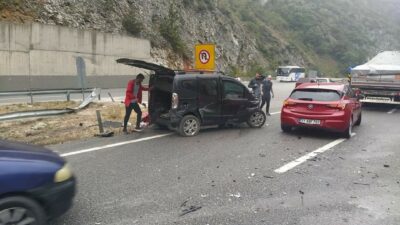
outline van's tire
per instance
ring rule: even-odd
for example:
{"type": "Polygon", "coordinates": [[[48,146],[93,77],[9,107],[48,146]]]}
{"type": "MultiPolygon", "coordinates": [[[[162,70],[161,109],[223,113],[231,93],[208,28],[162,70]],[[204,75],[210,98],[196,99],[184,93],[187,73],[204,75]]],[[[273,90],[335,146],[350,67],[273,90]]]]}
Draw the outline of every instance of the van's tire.
{"type": "Polygon", "coordinates": [[[2,217],[1,215],[2,213],[7,214],[11,213],[11,217],[8,218],[9,221],[0,221],[4,224],[18,224],[24,222],[23,224],[36,225],[43,225],[47,224],[47,219],[44,211],[42,207],[35,201],[28,198],[19,196],[13,197],[7,197],[0,200],[0,218],[5,218],[8,216],[2,217]],[[18,214],[14,214],[17,210],[18,214]]]}
{"type": "Polygon", "coordinates": [[[266,121],[266,115],[263,111],[259,110],[253,112],[249,118],[247,122],[248,125],[252,128],[259,128],[263,127],[266,121]]]}
{"type": "Polygon", "coordinates": [[[361,112],[357,121],[356,121],[354,125],[356,126],[360,126],[362,121],[362,114],[361,112]]]}
{"type": "Polygon", "coordinates": [[[201,125],[200,121],[196,116],[190,115],[186,115],[188,116],[183,117],[180,123],[178,131],[181,136],[188,137],[195,136],[199,133],[201,125]]]}
{"type": "Polygon", "coordinates": [[[353,123],[353,119],[351,117],[350,120],[348,128],[342,133],[342,135],[343,137],[349,139],[351,138],[352,134],[353,123]]]}
{"type": "Polygon", "coordinates": [[[283,132],[288,133],[292,131],[292,126],[281,124],[281,128],[283,132]]]}

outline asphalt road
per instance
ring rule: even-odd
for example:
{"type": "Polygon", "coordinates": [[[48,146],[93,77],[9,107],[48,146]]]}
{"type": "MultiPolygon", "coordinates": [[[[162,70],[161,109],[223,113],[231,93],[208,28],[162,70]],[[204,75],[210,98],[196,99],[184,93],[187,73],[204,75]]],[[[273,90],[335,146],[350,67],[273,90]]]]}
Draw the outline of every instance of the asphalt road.
{"type": "MultiPolygon", "coordinates": [[[[279,224],[302,225],[400,225],[400,112],[390,107],[364,107],[362,125],[354,129],[355,135],[349,140],[343,140],[335,134],[320,131],[300,130],[287,134],[281,132],[279,113],[275,113],[269,118],[266,126],[260,129],[252,129],[243,125],[238,128],[202,130],[198,136],[191,138],[184,138],[166,131],[149,129],[144,132],[104,139],[93,139],[51,147],[65,156],[74,170],[78,181],[78,191],[73,208],[65,215],[52,223],[54,225],[119,225],[146,224],[229,225],[279,224]],[[284,166],[294,161],[301,162],[301,158],[316,150],[318,155],[292,168],[284,166]],[[291,170],[282,172],[282,168],[291,170]]],[[[295,84],[275,84],[276,97],[273,101],[271,112],[278,112],[284,99],[288,95],[295,84]]]]}

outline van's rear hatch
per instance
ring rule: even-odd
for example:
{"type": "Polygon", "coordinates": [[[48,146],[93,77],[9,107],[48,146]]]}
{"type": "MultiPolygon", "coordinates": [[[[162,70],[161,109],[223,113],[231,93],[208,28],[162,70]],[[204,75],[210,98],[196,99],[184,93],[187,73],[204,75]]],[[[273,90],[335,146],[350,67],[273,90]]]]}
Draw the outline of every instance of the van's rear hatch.
{"type": "Polygon", "coordinates": [[[139,60],[128,59],[126,58],[117,59],[117,63],[123,64],[147,70],[153,71],[154,73],[150,75],[149,86],[153,88],[149,91],[148,108],[151,119],[151,122],[155,122],[163,116],[168,114],[171,107],[172,98],[173,82],[174,78],[176,74],[174,70],[167,68],[163,66],[152,63],[139,60]]]}

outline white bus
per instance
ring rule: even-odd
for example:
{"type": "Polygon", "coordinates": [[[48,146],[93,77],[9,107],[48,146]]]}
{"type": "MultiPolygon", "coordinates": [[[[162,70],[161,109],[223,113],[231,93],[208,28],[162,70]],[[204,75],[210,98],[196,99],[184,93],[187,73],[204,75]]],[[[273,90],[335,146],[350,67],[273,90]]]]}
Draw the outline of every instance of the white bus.
{"type": "Polygon", "coordinates": [[[296,66],[280,66],[277,71],[277,81],[283,82],[284,81],[289,82],[293,82],[297,81],[301,78],[305,78],[305,68],[300,67],[296,66]]]}

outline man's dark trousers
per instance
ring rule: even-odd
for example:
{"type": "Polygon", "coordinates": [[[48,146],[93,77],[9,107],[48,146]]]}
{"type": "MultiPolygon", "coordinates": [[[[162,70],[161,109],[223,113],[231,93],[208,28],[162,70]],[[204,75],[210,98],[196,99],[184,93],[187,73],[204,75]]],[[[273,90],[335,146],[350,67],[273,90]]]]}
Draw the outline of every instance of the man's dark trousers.
{"type": "Polygon", "coordinates": [[[262,98],[261,109],[263,108],[266,103],[266,112],[268,115],[270,107],[271,95],[263,95],[262,98]]]}
{"type": "Polygon", "coordinates": [[[139,129],[141,121],[142,113],[141,109],[138,103],[132,103],[128,106],[130,107],[126,107],[126,112],[124,120],[124,130],[127,130],[127,126],[132,110],[134,110],[137,114],[136,128],[139,129]]]}

